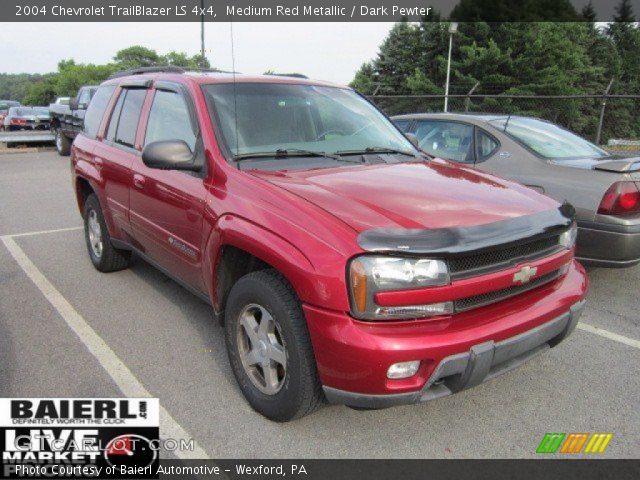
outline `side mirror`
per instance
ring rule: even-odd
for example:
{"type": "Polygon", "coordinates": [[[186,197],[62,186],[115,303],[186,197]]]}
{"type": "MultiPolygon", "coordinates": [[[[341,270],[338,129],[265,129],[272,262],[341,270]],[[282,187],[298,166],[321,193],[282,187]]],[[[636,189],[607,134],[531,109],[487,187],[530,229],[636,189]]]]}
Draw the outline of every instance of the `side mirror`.
{"type": "Polygon", "coordinates": [[[74,98],[69,101],[69,106],[71,110],[78,110],[79,108],[79,104],[76,98],[74,98]]]}
{"type": "Polygon", "coordinates": [[[418,137],[415,134],[411,133],[405,133],[406,138],[413,144],[413,146],[420,150],[419,141],[418,137]]]}
{"type": "Polygon", "coordinates": [[[143,162],[147,167],[155,169],[195,171],[200,171],[202,168],[194,163],[194,156],[188,145],[183,140],[170,140],[166,141],[159,141],[148,144],[144,149],[142,153],[142,158],[143,162]]]}

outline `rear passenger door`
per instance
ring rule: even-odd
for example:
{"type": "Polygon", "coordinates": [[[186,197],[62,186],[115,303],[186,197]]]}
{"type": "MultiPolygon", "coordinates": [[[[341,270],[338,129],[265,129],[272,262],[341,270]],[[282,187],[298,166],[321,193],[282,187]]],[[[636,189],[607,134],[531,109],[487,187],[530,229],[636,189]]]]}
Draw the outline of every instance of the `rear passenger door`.
{"type": "MultiPolygon", "coordinates": [[[[130,213],[131,225],[137,242],[143,247],[145,255],[160,267],[198,291],[205,291],[202,275],[202,233],[204,204],[207,193],[204,184],[204,172],[189,172],[148,168],[138,156],[133,162],[133,183],[130,200],[130,213]]],[[[195,155],[204,155],[194,106],[187,89],[180,84],[162,81],[156,83],[152,101],[145,127],[144,145],[163,140],[183,140],[195,155]]]]}
{"type": "Polygon", "coordinates": [[[122,88],[112,111],[103,140],[95,149],[93,153],[96,164],[101,171],[106,199],[106,206],[116,228],[114,232],[116,238],[127,241],[130,239],[129,210],[129,199],[132,180],[132,165],[141,153],[141,146],[136,144],[136,136],[142,109],[147,93],[147,88],[122,88]]]}

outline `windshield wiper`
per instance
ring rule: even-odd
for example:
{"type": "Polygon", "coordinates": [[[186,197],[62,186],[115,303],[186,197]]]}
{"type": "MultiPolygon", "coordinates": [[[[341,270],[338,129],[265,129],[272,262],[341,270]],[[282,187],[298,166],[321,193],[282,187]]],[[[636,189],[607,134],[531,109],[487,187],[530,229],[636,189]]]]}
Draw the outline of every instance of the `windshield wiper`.
{"type": "Polygon", "coordinates": [[[349,150],[339,151],[335,153],[340,156],[347,155],[359,155],[377,153],[386,154],[384,153],[395,154],[414,157],[415,159],[416,155],[410,152],[395,149],[384,147],[369,147],[359,150],[349,150]]]}
{"type": "Polygon", "coordinates": [[[322,152],[299,149],[277,149],[279,150],[268,152],[256,152],[234,155],[234,160],[237,162],[250,159],[265,158],[284,159],[294,157],[315,157],[330,158],[339,161],[345,161],[355,163],[361,163],[360,161],[356,161],[343,158],[339,155],[322,152]]]}

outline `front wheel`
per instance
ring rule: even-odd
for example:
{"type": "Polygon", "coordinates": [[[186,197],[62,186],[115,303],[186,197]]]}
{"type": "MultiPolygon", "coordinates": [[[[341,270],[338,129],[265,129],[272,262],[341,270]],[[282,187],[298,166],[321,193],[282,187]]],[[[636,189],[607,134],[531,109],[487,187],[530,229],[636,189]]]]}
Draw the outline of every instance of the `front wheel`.
{"type": "Polygon", "coordinates": [[[84,221],[85,237],[89,255],[94,267],[101,272],[108,272],[120,270],[129,267],[131,252],[114,248],[111,243],[109,234],[99,202],[95,194],[90,194],[85,201],[84,216],[84,221]]]}
{"type": "Polygon", "coordinates": [[[271,420],[284,422],[309,414],[318,407],[322,398],[321,387],[306,322],[299,300],[289,283],[276,270],[262,270],[245,275],[232,287],[225,310],[225,335],[229,358],[233,372],[244,395],[254,409],[271,420]]]}

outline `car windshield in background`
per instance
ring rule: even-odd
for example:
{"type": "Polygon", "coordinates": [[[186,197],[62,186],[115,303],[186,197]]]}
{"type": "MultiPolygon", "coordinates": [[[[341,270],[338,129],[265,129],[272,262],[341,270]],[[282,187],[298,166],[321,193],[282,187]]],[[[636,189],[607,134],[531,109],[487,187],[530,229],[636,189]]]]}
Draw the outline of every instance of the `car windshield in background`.
{"type": "Polygon", "coordinates": [[[221,125],[224,142],[235,158],[249,158],[253,156],[266,158],[288,156],[313,156],[322,155],[347,157],[351,154],[377,152],[382,153],[401,152],[413,156],[418,154],[412,144],[374,107],[353,91],[343,88],[293,84],[239,83],[203,85],[203,90],[214,107],[217,123],[221,125]]]}
{"type": "Polygon", "coordinates": [[[491,124],[500,130],[505,131],[505,124],[507,133],[524,144],[538,154],[546,158],[559,159],[584,158],[601,158],[610,157],[609,153],[586,140],[574,134],[551,123],[531,118],[510,117],[497,120],[491,120],[491,124]]]}

